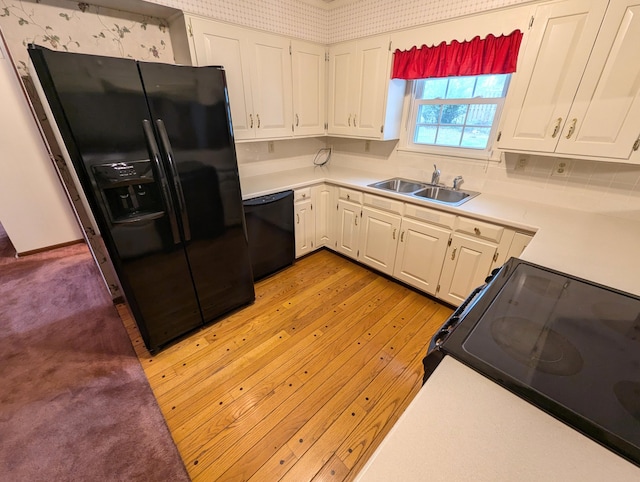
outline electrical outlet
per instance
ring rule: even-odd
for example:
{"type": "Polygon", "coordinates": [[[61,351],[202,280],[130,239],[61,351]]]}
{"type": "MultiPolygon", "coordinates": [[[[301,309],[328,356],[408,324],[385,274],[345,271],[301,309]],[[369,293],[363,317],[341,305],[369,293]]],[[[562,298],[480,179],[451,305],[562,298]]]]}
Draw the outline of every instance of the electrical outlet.
{"type": "Polygon", "coordinates": [[[568,175],[569,167],[569,162],[566,160],[558,160],[555,164],[553,170],[551,174],[555,177],[565,177],[568,175]]]}
{"type": "Polygon", "coordinates": [[[269,141],[268,144],[268,153],[274,153],[274,143],[273,141],[269,141]]]}
{"type": "Polygon", "coordinates": [[[518,171],[525,171],[529,161],[529,156],[525,155],[520,155],[517,160],[516,164],[515,165],[515,170],[518,171]]]}
{"type": "Polygon", "coordinates": [[[370,140],[366,140],[365,143],[364,151],[366,152],[370,152],[370,140]]]}

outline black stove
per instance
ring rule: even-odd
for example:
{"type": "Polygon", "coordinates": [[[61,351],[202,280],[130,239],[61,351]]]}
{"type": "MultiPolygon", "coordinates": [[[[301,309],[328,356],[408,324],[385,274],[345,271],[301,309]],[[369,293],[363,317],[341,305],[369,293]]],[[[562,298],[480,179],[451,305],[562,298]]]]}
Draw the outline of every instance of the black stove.
{"type": "Polygon", "coordinates": [[[450,355],[622,456],[640,466],[640,298],[626,293],[547,268],[512,258],[482,287],[477,290],[454,313],[435,336],[425,361],[425,381],[445,355],[450,355]]]}

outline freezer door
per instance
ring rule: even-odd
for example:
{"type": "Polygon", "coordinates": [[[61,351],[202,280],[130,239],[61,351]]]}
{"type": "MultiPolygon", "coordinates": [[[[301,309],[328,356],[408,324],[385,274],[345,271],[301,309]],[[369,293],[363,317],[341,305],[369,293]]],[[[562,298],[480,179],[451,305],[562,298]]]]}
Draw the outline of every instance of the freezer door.
{"type": "Polygon", "coordinates": [[[224,313],[254,301],[253,283],[243,211],[238,170],[231,126],[224,71],[215,67],[188,67],[165,64],[138,62],[150,109],[168,173],[173,176],[170,184],[177,200],[178,219],[185,233],[185,245],[196,289],[205,321],[213,320],[224,313]]]}
{"type": "Polygon", "coordinates": [[[154,349],[201,324],[202,320],[177,220],[176,202],[170,195],[170,188],[160,155],[137,66],[132,60],[59,52],[38,48],[29,51],[55,118],[102,233],[109,252],[147,347],[154,349]]]}

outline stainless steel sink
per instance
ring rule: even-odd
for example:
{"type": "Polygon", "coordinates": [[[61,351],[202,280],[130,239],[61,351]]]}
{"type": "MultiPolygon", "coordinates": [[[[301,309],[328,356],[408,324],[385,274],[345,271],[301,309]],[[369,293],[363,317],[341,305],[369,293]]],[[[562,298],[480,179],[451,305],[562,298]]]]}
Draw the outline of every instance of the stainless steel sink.
{"type": "Polygon", "coordinates": [[[369,185],[369,187],[393,192],[440,203],[453,206],[457,206],[480,194],[478,192],[462,190],[455,190],[449,187],[439,185],[424,183],[407,179],[399,178],[394,178],[377,182],[369,185]]]}
{"type": "Polygon", "coordinates": [[[422,190],[412,193],[413,196],[452,205],[459,205],[468,200],[478,195],[479,193],[470,191],[456,190],[438,186],[431,186],[422,190]]]}
{"type": "Polygon", "coordinates": [[[368,185],[371,187],[401,193],[412,193],[420,190],[428,186],[426,184],[415,181],[399,178],[395,178],[383,181],[382,181],[368,185]]]}

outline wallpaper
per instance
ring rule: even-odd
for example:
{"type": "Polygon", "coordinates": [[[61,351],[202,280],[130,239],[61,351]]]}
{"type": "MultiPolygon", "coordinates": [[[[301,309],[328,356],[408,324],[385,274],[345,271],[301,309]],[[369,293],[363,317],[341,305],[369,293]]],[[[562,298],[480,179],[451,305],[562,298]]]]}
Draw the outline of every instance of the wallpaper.
{"type": "Polygon", "coordinates": [[[14,61],[22,76],[27,74],[28,57],[26,47],[28,43],[35,43],[52,49],[59,50],[156,61],[173,62],[173,56],[167,22],[161,19],[94,6],[84,2],[76,2],[65,0],[0,0],[0,26],[14,61]]]}
{"type": "Polygon", "coordinates": [[[532,0],[356,0],[339,7],[328,10],[310,5],[298,0],[148,0],[153,3],[225,21],[326,44],[377,34],[385,32],[453,18],[498,8],[526,3],[532,0]]]}

